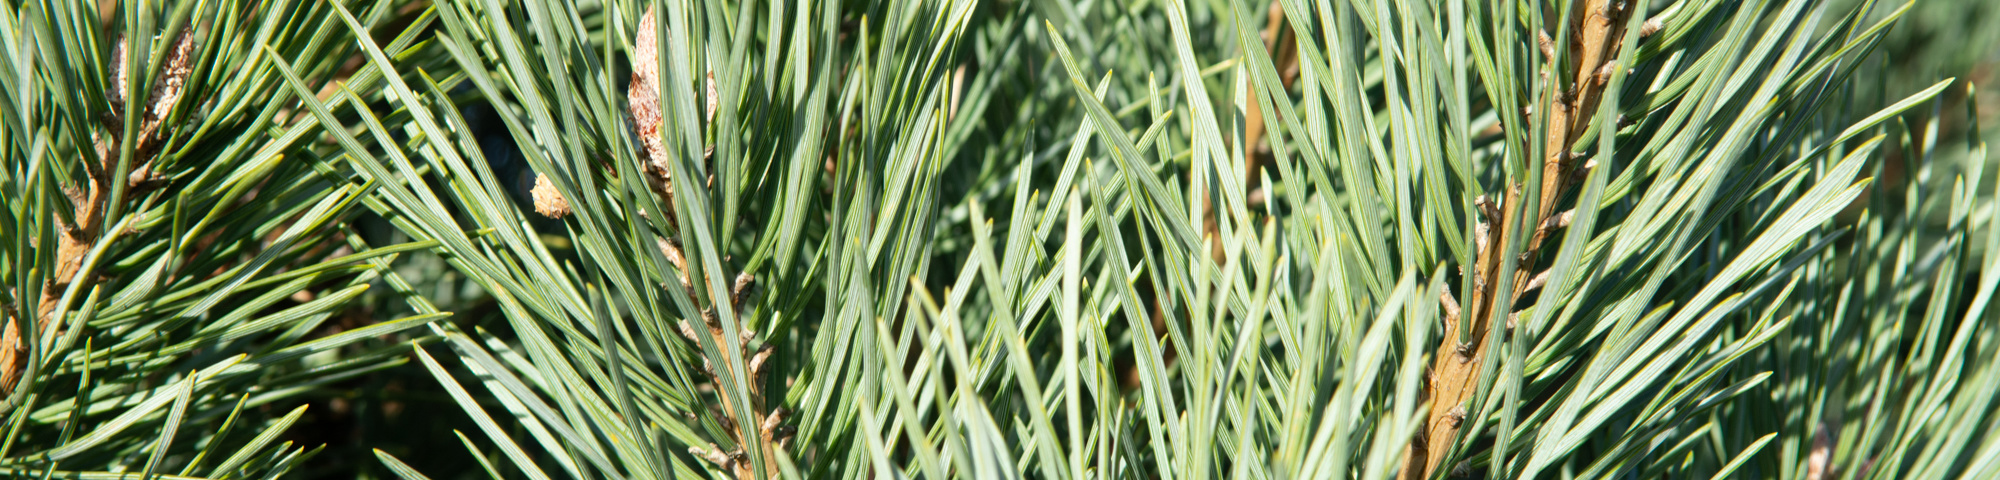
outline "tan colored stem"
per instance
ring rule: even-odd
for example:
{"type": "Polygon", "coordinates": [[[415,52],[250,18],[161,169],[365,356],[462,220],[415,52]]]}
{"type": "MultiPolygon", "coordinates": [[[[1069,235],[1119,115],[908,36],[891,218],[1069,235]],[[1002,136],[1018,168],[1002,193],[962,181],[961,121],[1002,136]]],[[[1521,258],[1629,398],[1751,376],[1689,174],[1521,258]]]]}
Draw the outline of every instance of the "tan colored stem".
{"type": "MultiPolygon", "coordinates": [[[[85,182],[83,189],[68,191],[73,209],[72,224],[58,225],[56,264],[43,286],[31,332],[42,331],[38,326],[58,321],[51,317],[61,308],[64,294],[72,289],[89,289],[94,276],[86,274],[78,278],[86,256],[96,247],[105,226],[107,211],[111,204],[125,200],[111,198],[116,182],[126,182],[124,196],[130,198],[139,184],[153,180],[150,161],[168,135],[166,128],[170,114],[184,92],[184,84],[192,69],[193,36],[185,27],[170,40],[169,50],[146,103],[141,105],[139,131],[135,138],[133,158],[138,164],[125,179],[116,178],[122,139],[123,114],[113,111],[99,118],[106,132],[96,142],[95,156],[84,161],[85,182]]],[[[0,333],[0,396],[11,395],[26,371],[27,335],[19,318],[10,315],[0,333]]],[[[122,62],[126,41],[122,38],[116,42],[111,87],[106,96],[121,104],[126,96],[124,89],[128,77],[122,62]]]]}
{"type": "MultiPolygon", "coordinates": [[[[1478,242],[1492,247],[1478,250],[1471,273],[1476,287],[1470,292],[1469,328],[1462,332],[1457,321],[1447,322],[1442,342],[1436,353],[1425,391],[1432,407],[1426,424],[1409,446],[1399,480],[1427,479],[1438,475],[1464,425],[1469,400],[1476,390],[1490,332],[1512,316],[1496,318],[1495,312],[1508,312],[1533,284],[1534,268],[1546,239],[1565,224],[1567,218],[1526,225],[1521,215],[1500,208],[1497,228],[1484,229],[1478,242]],[[1522,228],[1532,228],[1519,254],[1518,263],[1510,283],[1497,278],[1504,261],[1505,241],[1522,228]]],[[[1545,113],[1548,127],[1539,195],[1535,199],[1535,218],[1553,219],[1561,196],[1578,181],[1569,149],[1588,126],[1603,95],[1616,54],[1629,10],[1618,8],[1618,0],[1588,0],[1575,3],[1570,31],[1570,61],[1556,69],[1555,81],[1544,87],[1541,101],[1532,111],[1545,113]]],[[[1512,206],[1526,200],[1522,184],[1514,183],[1507,190],[1501,205],[1512,206]]],[[[1541,40],[1545,52],[1550,42],[1541,40]]]]}
{"type": "MultiPolygon", "coordinates": [[[[768,478],[777,478],[777,470],[771,462],[786,450],[792,433],[783,421],[790,413],[782,408],[767,408],[762,379],[774,350],[768,344],[753,352],[747,349],[755,338],[754,331],[746,330],[732,334],[724,329],[711,308],[704,312],[705,334],[717,345],[735,341],[748,356],[743,363],[748,370],[738,377],[733,370],[735,364],[721,358],[704,358],[705,369],[717,386],[721,386],[724,375],[747,379],[749,384],[743,386],[749,398],[749,412],[738,412],[736,403],[724,398],[718,400],[716,410],[732,440],[740,447],[736,451],[724,452],[715,443],[706,448],[690,447],[690,454],[706,459],[727,471],[738,480],[758,479],[748,455],[757,455],[764,460],[768,478]]],[[[754,278],[746,273],[737,277],[730,301],[739,311],[754,287],[754,278]]],[[[682,332],[690,341],[697,342],[695,329],[683,321],[682,332]]],[[[679,259],[678,255],[670,255],[670,259],[679,259]]],[[[677,261],[677,267],[686,267],[677,261]]]]}
{"type": "MultiPolygon", "coordinates": [[[[1259,173],[1263,156],[1259,148],[1264,145],[1267,128],[1258,95],[1262,94],[1256,83],[1244,78],[1244,82],[1251,95],[1245,106],[1242,142],[1239,146],[1244,164],[1242,172],[1246,199],[1259,198],[1254,194],[1260,187],[1261,177],[1259,173]]],[[[1267,24],[1261,35],[1267,51],[1279,72],[1282,88],[1289,89],[1297,77],[1299,57],[1295,40],[1287,24],[1281,4],[1275,0],[1270,3],[1267,24]]],[[[1204,191],[1199,194],[1205,234],[1220,239],[1218,211],[1213,204],[1214,196],[1204,191]]],[[[1210,246],[1211,258],[1219,264],[1226,260],[1222,242],[1212,242],[1210,246]]],[[[1283,98],[1285,94],[1280,91],[1276,97],[1283,98]]]]}
{"type": "MultiPolygon", "coordinates": [[[[57,263],[52,275],[44,285],[35,318],[53,322],[50,317],[61,304],[62,296],[73,286],[72,281],[82,266],[84,258],[95,246],[105,208],[104,197],[109,194],[108,177],[91,178],[88,193],[76,204],[75,225],[58,227],[57,263]]],[[[23,330],[18,319],[10,317],[0,332],[0,395],[11,395],[26,369],[27,347],[23,330]]],[[[83,278],[81,286],[88,287],[89,278],[83,278]]]]}
{"type": "MultiPolygon", "coordinates": [[[[717,345],[737,344],[745,356],[740,363],[724,358],[710,358],[703,354],[704,369],[719,388],[724,377],[747,379],[748,411],[738,411],[738,405],[721,393],[715,409],[738,450],[725,451],[717,444],[689,447],[689,453],[712,463],[738,480],[758,480],[751,455],[763,460],[767,478],[778,478],[774,460],[785,451],[793,430],[783,423],[788,413],[784,408],[767,408],[762,379],[773,351],[768,345],[754,352],[747,349],[754,340],[754,331],[728,332],[717,318],[713,304],[702,312],[704,328],[695,327],[685,320],[680,325],[681,333],[691,342],[699,344],[704,334],[717,345]],[[749,371],[732,371],[739,363],[749,371]]],[[[677,223],[673,209],[673,155],[661,140],[660,131],[664,126],[658,100],[664,93],[656,59],[659,45],[655,12],[649,9],[639,21],[632,54],[633,79],[628,92],[628,110],[646,156],[639,169],[649,175],[653,189],[666,209],[664,219],[671,227],[677,223]]],[[[698,302],[703,298],[691,280],[688,261],[675,243],[662,237],[657,245],[677,272],[679,283],[698,302]]],[[[708,303],[731,302],[740,313],[755,281],[746,273],[737,277],[730,299],[707,299],[708,303]]],[[[705,76],[705,122],[713,124],[721,100],[712,70],[705,76]]],[[[707,144],[704,153],[704,161],[712,155],[714,144],[707,144]]],[[[712,185],[715,179],[712,174],[707,180],[712,185]]],[[[703,185],[689,182],[698,189],[703,185]]]]}
{"type": "MultiPolygon", "coordinates": [[[[1267,25],[1262,34],[1265,46],[1275,67],[1279,69],[1281,83],[1287,90],[1291,87],[1296,77],[1299,59],[1294,38],[1290,33],[1281,4],[1275,0],[1269,5],[1267,25]]],[[[1253,97],[1246,103],[1244,141],[1241,149],[1245,164],[1244,182],[1247,188],[1255,191],[1260,181],[1258,173],[1262,158],[1259,149],[1263,144],[1267,128],[1264,124],[1261,103],[1255,99],[1259,88],[1246,78],[1253,97]]]]}

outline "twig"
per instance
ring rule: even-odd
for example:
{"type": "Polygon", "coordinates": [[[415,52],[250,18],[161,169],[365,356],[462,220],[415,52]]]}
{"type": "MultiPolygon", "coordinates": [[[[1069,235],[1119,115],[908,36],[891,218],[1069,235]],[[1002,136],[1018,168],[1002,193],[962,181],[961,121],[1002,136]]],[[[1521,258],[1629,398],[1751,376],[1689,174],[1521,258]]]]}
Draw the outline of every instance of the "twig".
{"type": "MultiPolygon", "coordinates": [[[[1555,40],[1542,33],[1536,42],[1550,62],[1545,71],[1542,99],[1547,108],[1524,109],[1523,117],[1537,112],[1546,116],[1549,124],[1539,194],[1534,200],[1535,218],[1545,219],[1533,226],[1518,256],[1518,267],[1508,283],[1499,278],[1505,248],[1494,248],[1526,226],[1521,215],[1510,215],[1498,206],[1523,202],[1523,185],[1514,182],[1498,204],[1483,197],[1475,204],[1487,224],[1499,228],[1479,228],[1476,242],[1480,247],[1470,272],[1475,287],[1471,293],[1469,330],[1461,332],[1457,321],[1448,322],[1425,391],[1431,405],[1429,420],[1409,446],[1399,478],[1405,480],[1433,478],[1443,467],[1466,419],[1469,399],[1477,388],[1489,331],[1496,327],[1511,328],[1518,314],[1510,313],[1496,326],[1493,312],[1510,312],[1524,293],[1547,282],[1547,272],[1532,273],[1546,238],[1568,225],[1574,213],[1556,214],[1558,200],[1583,177],[1569,148],[1588,127],[1607,86],[1627,18],[1631,13],[1625,1],[1613,0],[1588,0],[1577,3],[1571,13],[1569,61],[1559,65],[1553,57],[1555,40]]],[[[1453,472],[1470,471],[1465,464],[1454,465],[1453,472]]]]}
{"type": "MultiPolygon", "coordinates": [[[[167,135],[165,128],[170,112],[180,101],[186,79],[192,70],[193,36],[191,30],[185,28],[172,37],[168,52],[148,98],[141,111],[140,129],[133,145],[133,160],[141,162],[128,179],[114,178],[120,159],[124,113],[118,110],[124,102],[127,76],[122,60],[127,41],[121,37],[114,48],[111,89],[105,93],[114,105],[113,110],[98,116],[104,131],[96,136],[95,157],[82,161],[87,180],[82,188],[68,191],[73,209],[72,222],[57,229],[56,265],[44,285],[36,313],[37,326],[61,323],[51,317],[61,308],[65,293],[73,289],[89,289],[94,275],[79,275],[87,255],[97,247],[111,202],[124,202],[138,192],[140,188],[124,188],[122,198],[111,198],[117,187],[139,187],[156,180],[151,169],[153,157],[160,149],[167,135]]],[[[19,319],[10,314],[4,326],[0,328],[0,395],[11,395],[25,372],[27,348],[19,319]]]]}
{"type": "MultiPolygon", "coordinates": [[[[708,447],[690,446],[689,453],[706,460],[738,480],[759,480],[751,455],[764,460],[769,478],[776,478],[776,471],[770,461],[783,454],[796,430],[784,422],[791,412],[783,408],[768,409],[762,386],[776,350],[768,343],[753,351],[747,348],[756,341],[756,331],[745,328],[737,332],[726,331],[712,303],[727,301],[740,313],[758,293],[755,277],[746,272],[737,275],[728,299],[710,298],[711,305],[701,310],[702,328],[685,319],[680,322],[679,333],[692,343],[701,344],[704,337],[718,345],[733,341],[746,356],[741,363],[702,354],[703,371],[719,386],[725,376],[747,379],[748,411],[738,411],[739,404],[722,398],[711,406],[737,449],[728,452],[712,442],[708,447]],[[746,372],[729,371],[739,365],[745,365],[746,372]]],[[[664,207],[673,208],[672,162],[676,159],[659,138],[663,120],[658,102],[662,93],[657,61],[659,43],[655,11],[648,10],[639,23],[632,60],[633,78],[628,95],[628,107],[636,134],[640,137],[647,157],[639,169],[648,176],[664,207]]],[[[687,290],[691,298],[702,299],[689,276],[689,265],[677,243],[662,236],[657,244],[678,275],[679,287],[687,290]]],[[[705,77],[705,121],[712,126],[720,101],[712,70],[705,77]]],[[[710,159],[715,145],[709,143],[704,150],[704,161],[710,159]]],[[[671,210],[664,216],[670,227],[675,223],[671,210]]],[[[537,194],[539,208],[544,195],[537,194]]],[[[711,185],[715,180],[712,175],[707,180],[711,185]]]]}
{"type": "MultiPolygon", "coordinates": [[[[635,33],[634,49],[631,54],[632,79],[628,89],[628,108],[632,125],[644,148],[645,161],[639,166],[666,209],[663,220],[678,229],[676,218],[673,214],[673,162],[675,157],[665,144],[661,136],[665,118],[660,108],[659,99],[664,95],[658,62],[659,42],[655,12],[650,10],[642,17],[635,33]]],[[[706,71],[705,82],[704,123],[713,125],[720,101],[713,71],[706,71]]],[[[711,159],[715,145],[707,144],[704,148],[703,161],[711,159]]],[[[712,175],[707,180],[711,185],[714,180],[712,175]]]]}
{"type": "MultiPolygon", "coordinates": [[[[740,480],[758,479],[744,448],[758,448],[763,459],[773,459],[784,452],[795,430],[783,423],[790,412],[784,408],[768,409],[762,386],[767,367],[775,352],[772,345],[766,344],[753,352],[744,363],[748,370],[742,377],[749,381],[744,387],[749,398],[749,412],[738,412],[736,403],[725,400],[716,401],[720,419],[738,449],[725,455],[712,444],[707,450],[691,446],[690,452],[707,459],[740,480]],[[742,426],[755,426],[755,437],[747,438],[742,426]]],[[[704,330],[694,327],[683,319],[680,332],[692,343],[699,343],[697,330],[703,330],[710,340],[717,343],[734,341],[746,351],[748,346],[756,340],[754,331],[746,329],[731,335],[716,318],[713,307],[703,311],[704,330]]],[[[718,385],[722,385],[722,377],[731,373],[717,369],[733,368],[732,363],[720,358],[703,356],[703,370],[718,385]]],[[[754,278],[746,273],[738,276],[732,298],[734,302],[746,302],[755,290],[754,278]]],[[[767,472],[770,478],[776,478],[774,470],[767,472]]]]}

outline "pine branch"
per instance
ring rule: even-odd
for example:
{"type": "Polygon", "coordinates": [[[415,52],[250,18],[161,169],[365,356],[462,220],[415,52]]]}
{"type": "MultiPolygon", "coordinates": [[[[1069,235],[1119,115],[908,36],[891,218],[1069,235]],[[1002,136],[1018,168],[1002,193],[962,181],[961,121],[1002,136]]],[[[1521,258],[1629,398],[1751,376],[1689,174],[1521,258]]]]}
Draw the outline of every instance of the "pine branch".
{"type": "MultiPolygon", "coordinates": [[[[1576,157],[1569,148],[1587,130],[1607,87],[1630,10],[1629,3],[1619,0],[1591,0],[1577,3],[1570,15],[1570,65],[1557,65],[1552,39],[1544,32],[1539,39],[1549,71],[1557,72],[1560,80],[1548,83],[1542,93],[1548,123],[1539,195],[1530,206],[1541,220],[1533,229],[1519,253],[1517,268],[1508,283],[1498,278],[1504,262],[1504,242],[1524,225],[1523,216],[1498,207],[1526,201],[1521,183],[1510,184],[1501,205],[1480,201],[1481,214],[1501,228],[1477,228],[1474,276],[1475,288],[1471,293],[1469,330],[1461,331],[1455,306],[1448,309],[1446,328],[1424,390],[1432,406],[1426,426],[1409,446],[1399,478],[1407,480],[1432,478],[1439,472],[1463,426],[1469,399],[1477,389],[1489,332],[1496,328],[1513,328],[1516,314],[1509,314],[1495,326],[1495,312],[1512,309],[1527,291],[1544,286],[1547,272],[1536,273],[1533,269],[1546,241],[1555,231],[1567,226],[1574,213],[1557,214],[1558,201],[1583,178],[1576,157]]],[[[1456,304],[1447,291],[1439,300],[1456,304]]]]}
{"type": "MultiPolygon", "coordinates": [[[[36,314],[38,331],[45,325],[60,325],[59,320],[50,317],[60,309],[66,291],[89,289],[94,279],[90,272],[81,272],[88,254],[95,249],[102,235],[108,209],[115,202],[125,202],[158,180],[151,173],[151,160],[160,149],[168,133],[164,128],[171,112],[185,91],[185,82],[192,71],[193,37],[191,30],[184,28],[172,38],[169,50],[142,111],[138,134],[133,145],[133,159],[142,163],[124,179],[114,179],[122,151],[118,134],[124,123],[124,112],[113,110],[100,117],[106,132],[98,137],[94,157],[83,162],[86,179],[83,189],[70,191],[73,223],[60,225],[57,234],[56,267],[44,285],[36,314]],[[114,182],[128,182],[121,191],[114,182]],[[115,192],[120,192],[120,198],[111,198],[115,192]]],[[[21,326],[11,314],[4,327],[0,327],[0,396],[11,394],[25,372],[27,348],[21,326]]],[[[122,105],[127,74],[121,61],[127,41],[121,36],[114,51],[110,90],[107,95],[115,105],[122,105]]]]}
{"type": "MultiPolygon", "coordinates": [[[[757,340],[755,331],[728,332],[716,316],[716,309],[710,305],[701,312],[703,326],[699,329],[682,319],[679,331],[690,342],[700,346],[704,334],[716,345],[734,341],[750,356],[741,362],[748,372],[717,371],[739,364],[726,358],[703,358],[703,370],[716,385],[722,385],[724,376],[748,379],[749,411],[738,411],[735,402],[717,401],[714,407],[737,449],[726,451],[712,442],[708,447],[689,447],[689,453],[706,460],[740,480],[758,479],[748,455],[770,460],[786,451],[795,430],[784,422],[791,412],[783,408],[768,408],[762,387],[764,373],[775,350],[769,343],[754,351],[748,348],[757,340]],[[756,438],[745,438],[754,430],[756,438]]],[[[629,113],[647,154],[647,163],[641,166],[665,208],[673,208],[673,155],[661,137],[664,117],[658,106],[662,93],[657,60],[659,44],[655,10],[648,10],[639,23],[632,60],[633,77],[628,96],[629,113]]],[[[681,288],[686,289],[690,298],[702,298],[687,274],[691,271],[677,241],[661,237],[657,245],[676,270],[681,288]]],[[[551,217],[561,217],[569,212],[568,203],[552,188],[542,188],[547,180],[538,178],[535,194],[538,212],[551,217]]],[[[729,299],[735,312],[742,312],[757,290],[754,276],[746,272],[737,275],[729,299]]],[[[713,124],[719,101],[713,71],[705,75],[705,126],[713,124]]],[[[712,158],[713,143],[706,146],[703,161],[712,158]]],[[[675,216],[670,210],[661,216],[672,226],[675,216]]],[[[775,479],[775,468],[768,472],[775,479]]]]}

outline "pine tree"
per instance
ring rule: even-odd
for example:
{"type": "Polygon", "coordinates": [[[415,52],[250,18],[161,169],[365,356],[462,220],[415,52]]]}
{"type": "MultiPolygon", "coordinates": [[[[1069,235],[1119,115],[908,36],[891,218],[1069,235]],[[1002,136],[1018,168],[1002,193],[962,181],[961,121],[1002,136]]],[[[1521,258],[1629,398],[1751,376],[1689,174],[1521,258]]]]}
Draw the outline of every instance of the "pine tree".
{"type": "Polygon", "coordinates": [[[13,325],[0,333],[0,384],[11,394],[0,466],[12,473],[98,478],[136,472],[215,478],[285,474],[319,450],[274,442],[302,414],[253,407],[316,402],[343,379],[414,371],[463,412],[412,429],[466,427],[457,444],[385,445],[373,459],[391,476],[516,478],[1977,478],[2000,471],[2000,314],[1988,307],[2000,284],[1999,174],[1989,178],[1972,86],[1947,77],[1911,92],[1882,88],[1879,47],[1910,6],[1865,1],[1579,0],[1562,2],[1362,1],[686,1],[308,0],[123,5],[111,16],[62,0],[6,7],[0,44],[7,165],[8,221],[0,221],[13,325]],[[326,318],[352,311],[391,312],[366,328],[315,338],[326,318]],[[479,471],[431,471],[413,455],[469,457],[479,471]],[[448,299],[446,275],[469,282],[485,309],[448,299]]]}

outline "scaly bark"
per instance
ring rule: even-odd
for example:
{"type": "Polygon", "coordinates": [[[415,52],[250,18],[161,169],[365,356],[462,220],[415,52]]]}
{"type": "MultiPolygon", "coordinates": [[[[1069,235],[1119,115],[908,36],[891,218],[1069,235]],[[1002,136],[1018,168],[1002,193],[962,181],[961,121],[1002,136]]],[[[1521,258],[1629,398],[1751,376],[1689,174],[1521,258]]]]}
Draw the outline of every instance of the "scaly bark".
{"type": "MultiPolygon", "coordinates": [[[[740,377],[748,380],[745,388],[749,401],[748,412],[739,412],[735,403],[727,400],[727,393],[720,393],[723,377],[732,375],[733,364],[721,358],[703,358],[702,372],[710,376],[719,393],[715,413],[737,448],[728,451],[713,443],[705,447],[689,447],[691,454],[708,460],[740,480],[758,479],[748,455],[759,455],[765,462],[767,478],[778,478],[778,473],[773,460],[788,449],[795,430],[784,422],[790,413],[785,407],[769,408],[763,387],[765,374],[774,350],[769,343],[754,351],[748,349],[756,339],[755,331],[746,328],[739,332],[727,332],[718,320],[714,307],[702,311],[703,327],[698,328],[685,319],[679,325],[680,333],[692,343],[700,344],[702,334],[718,345],[728,342],[738,342],[738,350],[750,356],[744,362],[748,371],[740,377]]],[[[737,311],[741,311],[755,294],[755,278],[744,272],[737,276],[729,300],[737,311]]],[[[683,276],[682,287],[693,289],[683,276]]],[[[668,258],[679,259],[680,255],[674,254],[668,258]]],[[[676,248],[663,243],[663,248],[676,248]]]]}

